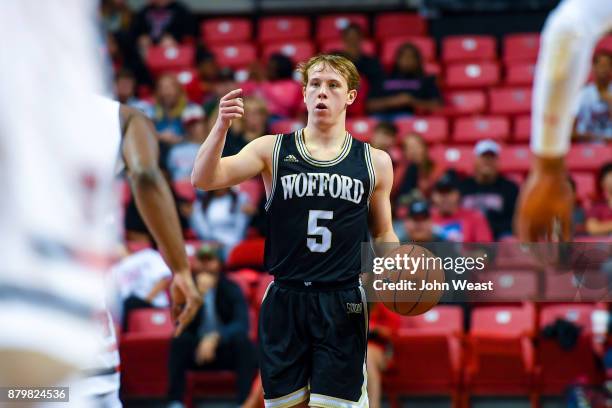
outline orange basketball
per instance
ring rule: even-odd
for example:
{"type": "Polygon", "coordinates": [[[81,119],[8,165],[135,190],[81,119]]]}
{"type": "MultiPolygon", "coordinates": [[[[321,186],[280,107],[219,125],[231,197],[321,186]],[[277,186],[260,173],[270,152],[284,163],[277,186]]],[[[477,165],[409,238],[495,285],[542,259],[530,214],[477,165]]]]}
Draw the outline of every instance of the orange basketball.
{"type": "Polygon", "coordinates": [[[410,244],[398,247],[388,252],[384,258],[386,263],[383,271],[373,279],[380,281],[372,284],[379,300],[390,310],[405,316],[415,316],[426,312],[438,303],[445,290],[445,277],[442,260],[427,249],[417,245],[410,244]]]}

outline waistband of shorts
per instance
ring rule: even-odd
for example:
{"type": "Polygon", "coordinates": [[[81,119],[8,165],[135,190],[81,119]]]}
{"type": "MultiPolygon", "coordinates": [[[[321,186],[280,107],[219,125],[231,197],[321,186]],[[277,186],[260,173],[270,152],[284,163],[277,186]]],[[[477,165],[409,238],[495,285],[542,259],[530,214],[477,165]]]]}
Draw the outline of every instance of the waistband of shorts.
{"type": "Polygon", "coordinates": [[[321,292],[342,290],[356,288],[361,284],[360,278],[358,275],[343,281],[324,282],[308,281],[285,279],[274,279],[274,285],[280,287],[299,291],[316,292],[321,292]]]}

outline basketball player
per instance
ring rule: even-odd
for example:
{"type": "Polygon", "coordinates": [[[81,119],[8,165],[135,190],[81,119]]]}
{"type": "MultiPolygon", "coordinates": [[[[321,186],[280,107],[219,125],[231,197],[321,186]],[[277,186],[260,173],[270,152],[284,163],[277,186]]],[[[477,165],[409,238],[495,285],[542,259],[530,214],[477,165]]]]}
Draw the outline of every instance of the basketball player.
{"type": "Polygon", "coordinates": [[[522,242],[535,242],[542,238],[552,238],[556,235],[566,242],[571,237],[572,191],[567,178],[564,157],[569,148],[571,132],[578,94],[587,77],[594,48],[599,38],[608,30],[612,29],[612,1],[602,0],[563,0],[547,19],[543,32],[535,76],[533,101],[531,149],[535,156],[529,176],[522,189],[517,206],[516,231],[522,242]]]}
{"type": "Polygon", "coordinates": [[[231,91],[220,100],[218,118],[197,156],[192,176],[194,186],[208,190],[224,188],[262,174],[268,197],[265,207],[269,221],[265,252],[266,267],[275,278],[264,297],[259,323],[259,345],[261,356],[261,372],[266,408],[282,408],[294,406],[339,407],[367,407],[368,403],[365,364],[368,319],[366,299],[359,281],[361,243],[368,240],[368,225],[374,242],[399,242],[392,227],[389,195],[393,178],[391,159],[387,154],[353,138],[345,129],[346,109],[356,100],[359,77],[354,64],[340,56],[318,55],[300,66],[303,82],[303,97],[309,115],[305,128],[289,134],[263,136],[251,142],[236,155],[220,159],[230,122],[244,115],[241,89],[231,91]]]}

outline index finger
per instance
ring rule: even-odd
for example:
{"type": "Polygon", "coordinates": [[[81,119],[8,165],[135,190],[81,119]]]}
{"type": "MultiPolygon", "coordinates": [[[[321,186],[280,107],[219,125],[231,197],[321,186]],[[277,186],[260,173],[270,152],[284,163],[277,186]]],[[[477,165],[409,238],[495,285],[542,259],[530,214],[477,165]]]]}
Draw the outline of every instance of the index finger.
{"type": "Polygon", "coordinates": [[[223,101],[231,99],[238,97],[242,95],[242,89],[240,88],[236,89],[235,89],[229,92],[221,98],[221,101],[223,101]]]}

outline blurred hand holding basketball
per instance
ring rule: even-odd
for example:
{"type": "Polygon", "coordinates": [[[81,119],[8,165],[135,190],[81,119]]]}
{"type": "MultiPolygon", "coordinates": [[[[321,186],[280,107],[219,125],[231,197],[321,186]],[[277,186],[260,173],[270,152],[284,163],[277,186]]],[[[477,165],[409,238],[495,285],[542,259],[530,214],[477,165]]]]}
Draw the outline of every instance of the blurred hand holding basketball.
{"type": "Polygon", "coordinates": [[[229,129],[233,119],[240,119],[244,114],[244,106],[242,97],[242,89],[236,89],[231,91],[222,97],[219,104],[219,110],[217,120],[217,124],[221,126],[224,129],[229,129]]]}
{"type": "Polygon", "coordinates": [[[180,335],[194,318],[199,309],[202,305],[202,296],[199,294],[189,270],[181,272],[174,273],[170,291],[172,303],[171,307],[172,319],[178,322],[177,327],[175,332],[175,336],[180,335]]]}
{"type": "Polygon", "coordinates": [[[518,238],[523,242],[536,242],[543,239],[548,241],[553,240],[569,241],[571,237],[571,223],[574,197],[562,159],[536,158],[530,174],[527,180],[523,185],[517,201],[517,206],[515,218],[515,228],[518,238]]]}

